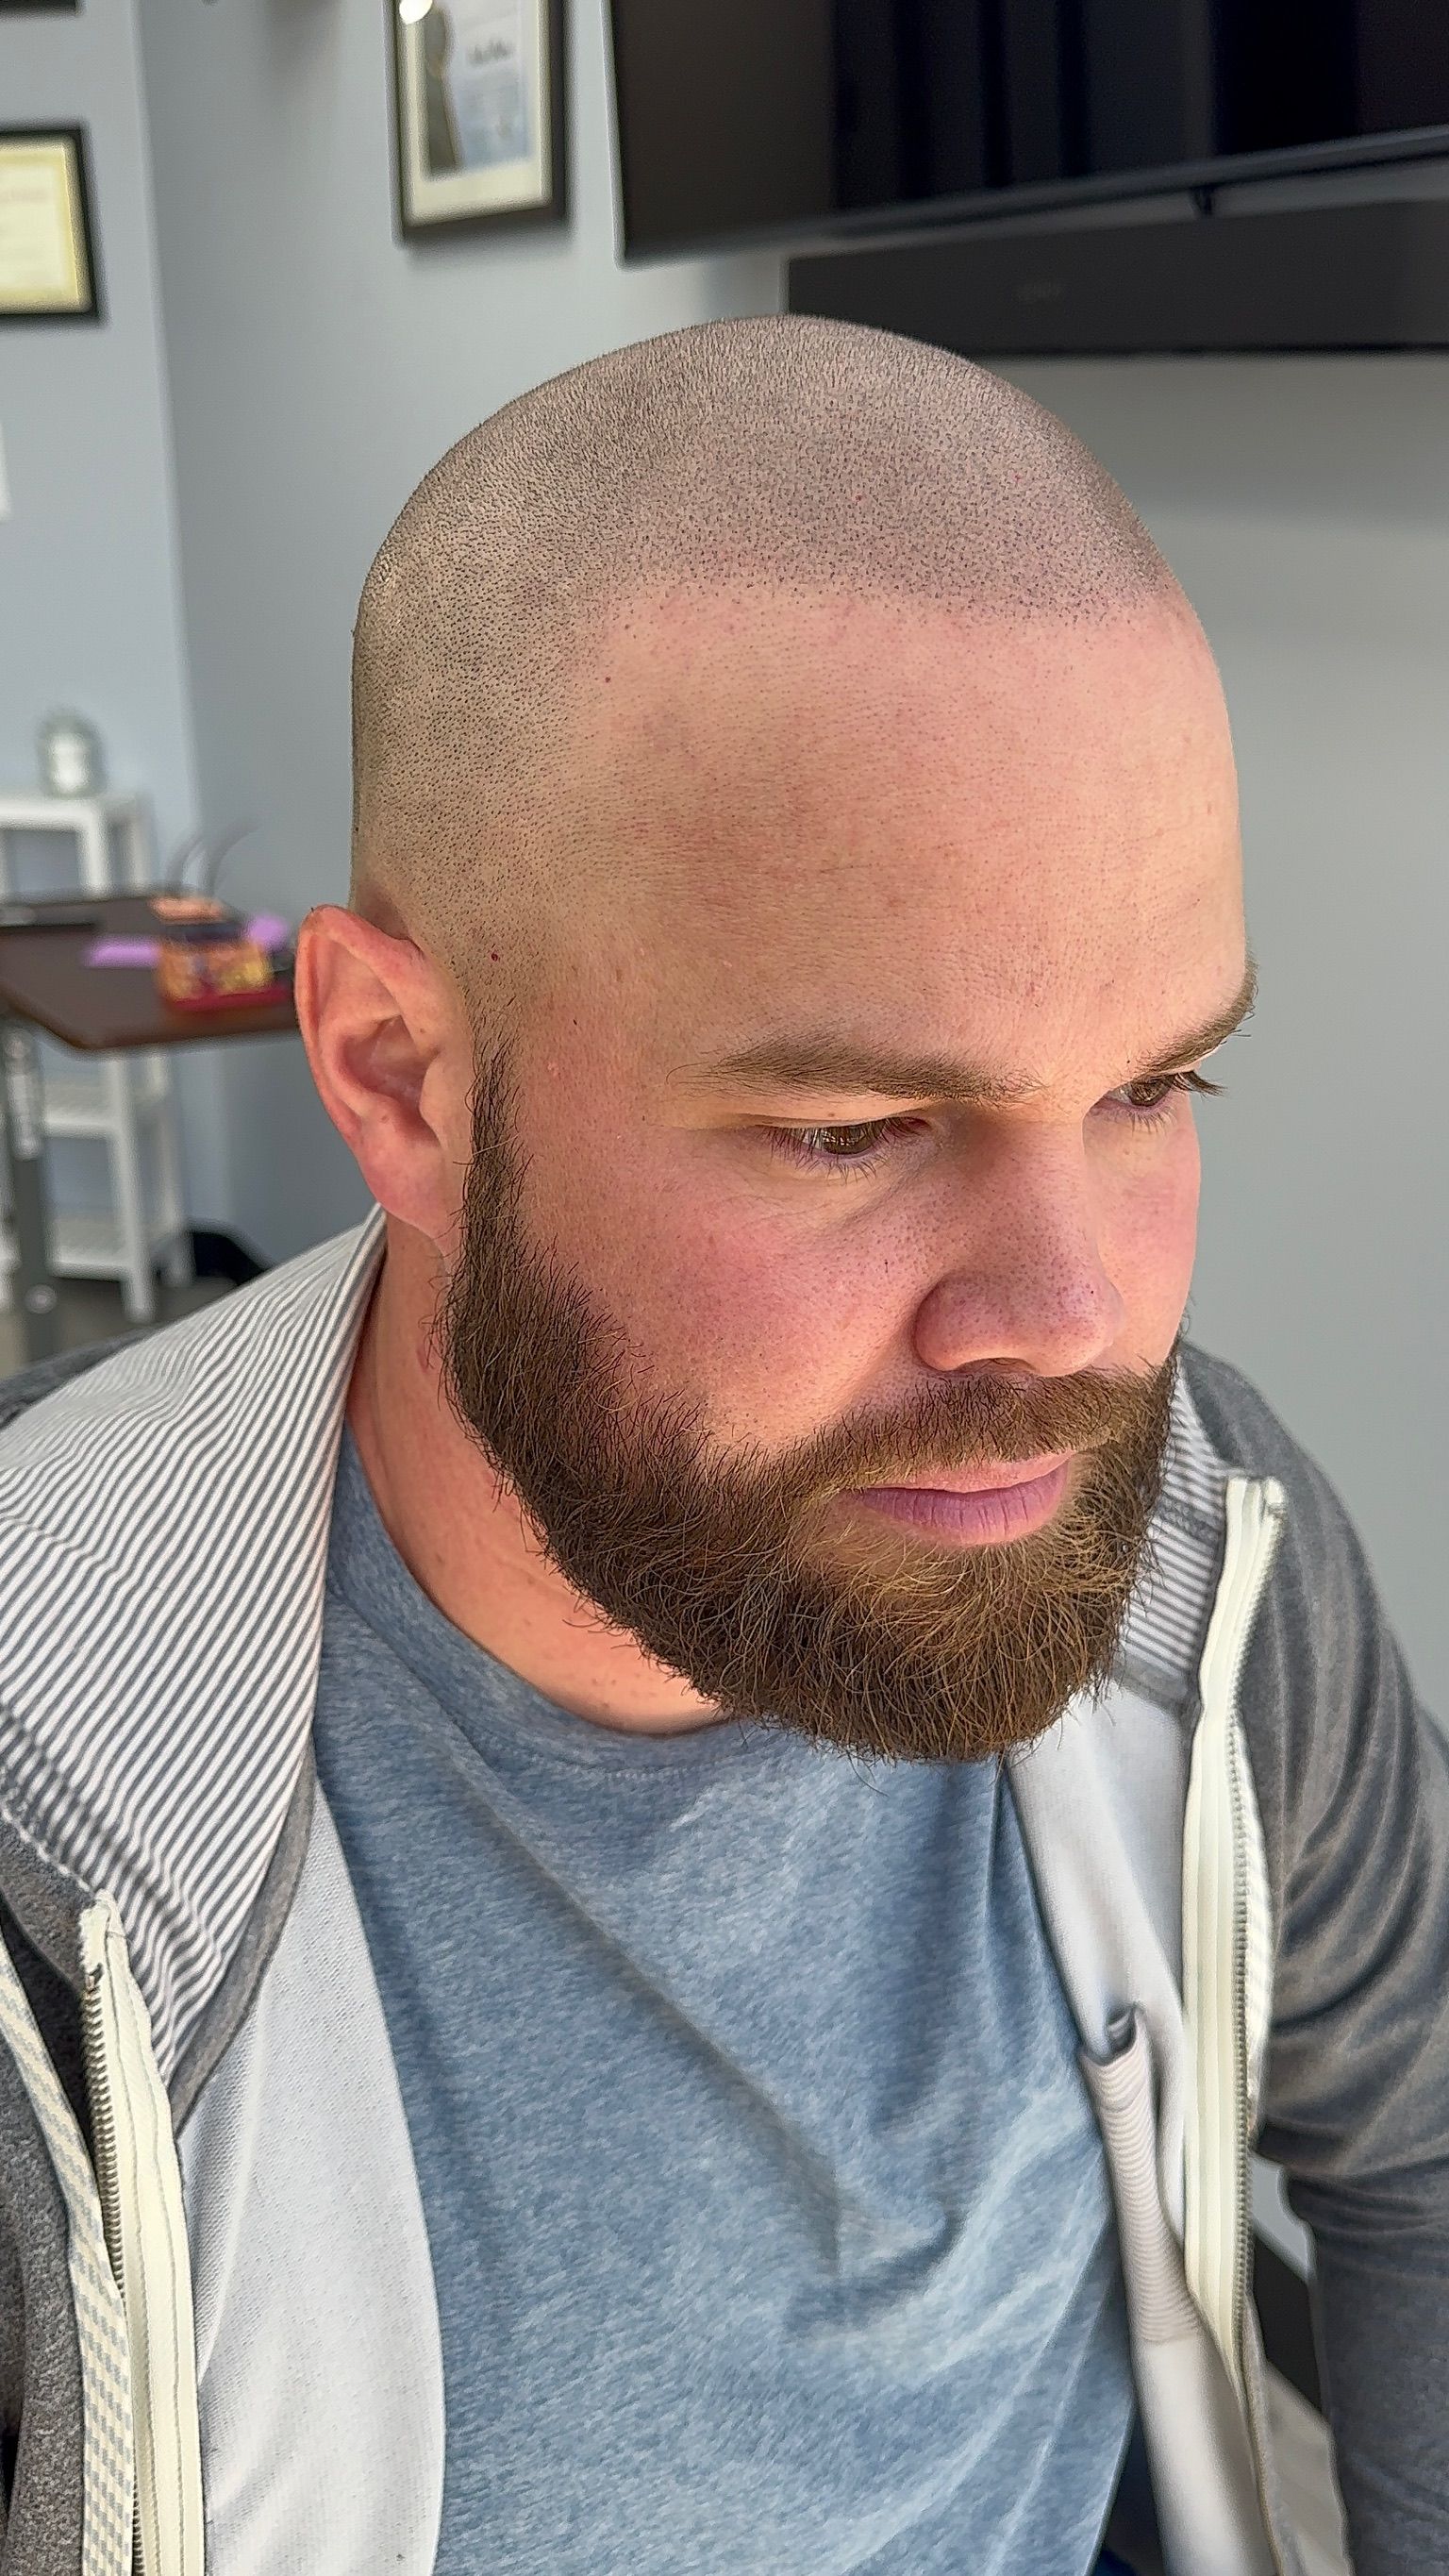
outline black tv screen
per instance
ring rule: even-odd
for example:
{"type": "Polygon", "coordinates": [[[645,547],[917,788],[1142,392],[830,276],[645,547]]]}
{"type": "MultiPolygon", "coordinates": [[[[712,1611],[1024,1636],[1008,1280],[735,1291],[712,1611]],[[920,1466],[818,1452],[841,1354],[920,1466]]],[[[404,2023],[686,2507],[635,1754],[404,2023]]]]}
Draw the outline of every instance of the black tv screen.
{"type": "Polygon", "coordinates": [[[1449,7],[1444,0],[611,0],[625,257],[640,258],[751,242],[804,240],[1237,177],[1449,151],[1449,7]]]}

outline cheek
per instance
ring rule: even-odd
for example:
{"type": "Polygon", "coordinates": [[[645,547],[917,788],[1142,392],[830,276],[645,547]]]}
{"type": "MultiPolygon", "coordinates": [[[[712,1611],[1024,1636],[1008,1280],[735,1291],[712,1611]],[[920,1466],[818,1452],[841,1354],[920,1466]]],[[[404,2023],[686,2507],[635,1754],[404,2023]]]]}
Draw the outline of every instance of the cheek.
{"type": "Polygon", "coordinates": [[[525,1193],[530,1231],[555,1241],[599,1304],[622,1325],[646,1381],[664,1392],[704,1401],[712,1434],[731,1445],[754,1438],[773,1446],[811,1431],[847,1398],[856,1370],[862,1377],[901,1322],[891,1288],[900,1267],[878,1243],[849,1245],[840,1232],[806,1228],[739,1198],[726,1208],[719,1190],[703,1188],[698,1177],[606,1157],[601,1147],[570,1156],[566,1181],[548,1192],[530,1182],[525,1193]]]}
{"type": "Polygon", "coordinates": [[[869,1270],[818,1235],[805,1239],[752,1213],[731,1224],[658,1194],[632,1234],[610,1229],[606,1253],[608,1277],[594,1271],[598,1291],[626,1323],[636,1348],[660,1387],[705,1400],[711,1432],[730,1446],[756,1439],[772,1447],[816,1429],[823,1414],[838,1410],[858,1368],[862,1376],[900,1323],[890,1303],[889,1263],[877,1262],[869,1270]]]}
{"type": "Polygon", "coordinates": [[[1154,1357],[1164,1356],[1178,1330],[1191,1285],[1196,1248],[1200,1187],[1199,1137],[1189,1117],[1150,1171],[1125,1174],[1107,1209],[1101,1248],[1104,1265],[1130,1310],[1137,1346],[1154,1357]]]}

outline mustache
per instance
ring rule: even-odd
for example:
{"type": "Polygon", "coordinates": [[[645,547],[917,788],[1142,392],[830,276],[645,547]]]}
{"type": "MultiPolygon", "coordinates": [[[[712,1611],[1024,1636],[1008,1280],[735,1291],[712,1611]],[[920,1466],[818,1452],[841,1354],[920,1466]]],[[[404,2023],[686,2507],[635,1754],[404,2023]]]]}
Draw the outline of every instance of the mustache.
{"type": "Polygon", "coordinates": [[[878,1414],[855,1413],[823,1434],[805,1472],[828,1483],[887,1483],[895,1473],[916,1477],[929,1470],[980,1472],[992,1466],[1067,1451],[1091,1451],[1140,1433],[1144,1415],[1160,1403],[1162,1370],[1145,1375],[1122,1373],[1023,1385],[979,1374],[971,1380],[941,1379],[921,1390],[906,1416],[886,1420],[878,1414]]]}

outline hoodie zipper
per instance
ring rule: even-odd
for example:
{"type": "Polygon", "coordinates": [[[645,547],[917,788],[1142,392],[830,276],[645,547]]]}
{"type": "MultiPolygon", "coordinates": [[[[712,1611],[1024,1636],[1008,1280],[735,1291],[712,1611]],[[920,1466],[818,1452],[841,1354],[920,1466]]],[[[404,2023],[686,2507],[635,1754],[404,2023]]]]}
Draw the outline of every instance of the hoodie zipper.
{"type": "MultiPolygon", "coordinates": [[[[81,1996],[82,2047],[93,2134],[94,2161],[107,2255],[125,2308],[124,2263],[117,2168],[115,2103],[108,2069],[99,1990],[105,1969],[99,1962],[87,1972],[81,1996]]],[[[133,2477],[133,2576],[147,2576],[142,2538],[138,2485],[133,2477]]]]}
{"type": "Polygon", "coordinates": [[[121,1917],[112,1897],[102,1892],[81,1914],[82,2034],[105,2243],[123,2305],[129,2354],[135,2458],[133,2576],[204,2576],[204,2532],[190,2262],[168,2098],[152,2051],[147,2008],[132,1974],[121,1917]]]}
{"type": "MultiPolygon", "coordinates": [[[[1227,1491],[1227,1561],[1223,1572],[1229,1598],[1224,1633],[1230,1658],[1223,1672],[1212,1669],[1213,1704],[1222,1711],[1232,1839],[1232,2033],[1235,2094],[1234,2181],[1236,2236],[1231,2342],[1234,2383],[1250,2431],[1256,2482],[1265,2533],[1279,2576],[1289,2576],[1278,2548],[1263,2481],[1244,2368],[1244,2325],[1250,2293],[1251,2215],[1248,2085],[1249,2060],[1246,2015],[1247,1896],[1246,1834],[1237,1701],[1242,1668],[1261,1598],[1274,1562],[1286,1512],[1286,1497],[1279,1479],[1229,1477],[1227,1491]]],[[[1215,1638],[1210,1651],[1223,1651],[1215,1638]]]]}
{"type": "Polygon", "coordinates": [[[1233,1730],[1229,1748],[1234,1838],[1234,2013],[1236,2033],[1238,2256],[1235,2326],[1235,2346],[1251,2433],[1256,2483],[1269,2547],[1282,2576],[1290,2576],[1279,2551],[1259,2456],[1258,2428],[1253,2424],[1244,2363],[1244,2326],[1250,2297],[1252,2236],[1248,2089],[1249,2085],[1248,2037],[1246,2023],[1247,1872],[1242,1766],[1246,1758],[1237,1712],[1239,1678],[1260,1599],[1273,1565],[1286,1513],[1286,1498],[1277,1480],[1267,1479],[1248,1489],[1259,1497],[1259,1515],[1250,1594],[1236,1641],[1230,1688],[1233,1730]]]}

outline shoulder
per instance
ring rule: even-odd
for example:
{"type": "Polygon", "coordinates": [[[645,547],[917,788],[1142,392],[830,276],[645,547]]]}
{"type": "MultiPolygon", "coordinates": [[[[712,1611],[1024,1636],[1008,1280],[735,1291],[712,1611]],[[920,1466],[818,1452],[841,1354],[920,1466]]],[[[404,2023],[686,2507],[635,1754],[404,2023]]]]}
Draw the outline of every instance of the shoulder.
{"type": "Polygon", "coordinates": [[[1372,1584],[1365,1547],[1339,1491],[1323,1465],[1252,1378],[1237,1365],[1186,1340],[1182,1343],[1182,1374],[1202,1427],[1219,1463],[1227,1471],[1277,1479],[1283,1488],[1287,1512],[1270,1591],[1281,1609],[1301,1580],[1331,1618],[1360,1618],[1369,1606],[1372,1584]]]}
{"type": "Polygon", "coordinates": [[[49,1357],[0,1378],[0,1433],[21,1414],[74,1378],[148,1336],[150,1328],[144,1326],[133,1332],[125,1333],[49,1357]]]}
{"type": "Polygon", "coordinates": [[[1379,1592],[1367,1546],[1335,1482],[1245,1371],[1185,1343],[1182,1369],[1205,1433],[1226,1468],[1278,1479],[1285,1502],[1283,1530],[1240,1676],[1239,1707],[1277,1889],[1289,1898],[1313,1885],[1321,1902],[1336,1871],[1334,1908],[1348,1905],[1350,1887],[1358,1887],[1367,1939],[1377,1874],[1414,1849],[1431,1875],[1442,1872],[1449,1836],[1446,1754],[1441,1733],[1423,1705],[1379,1592]]]}

